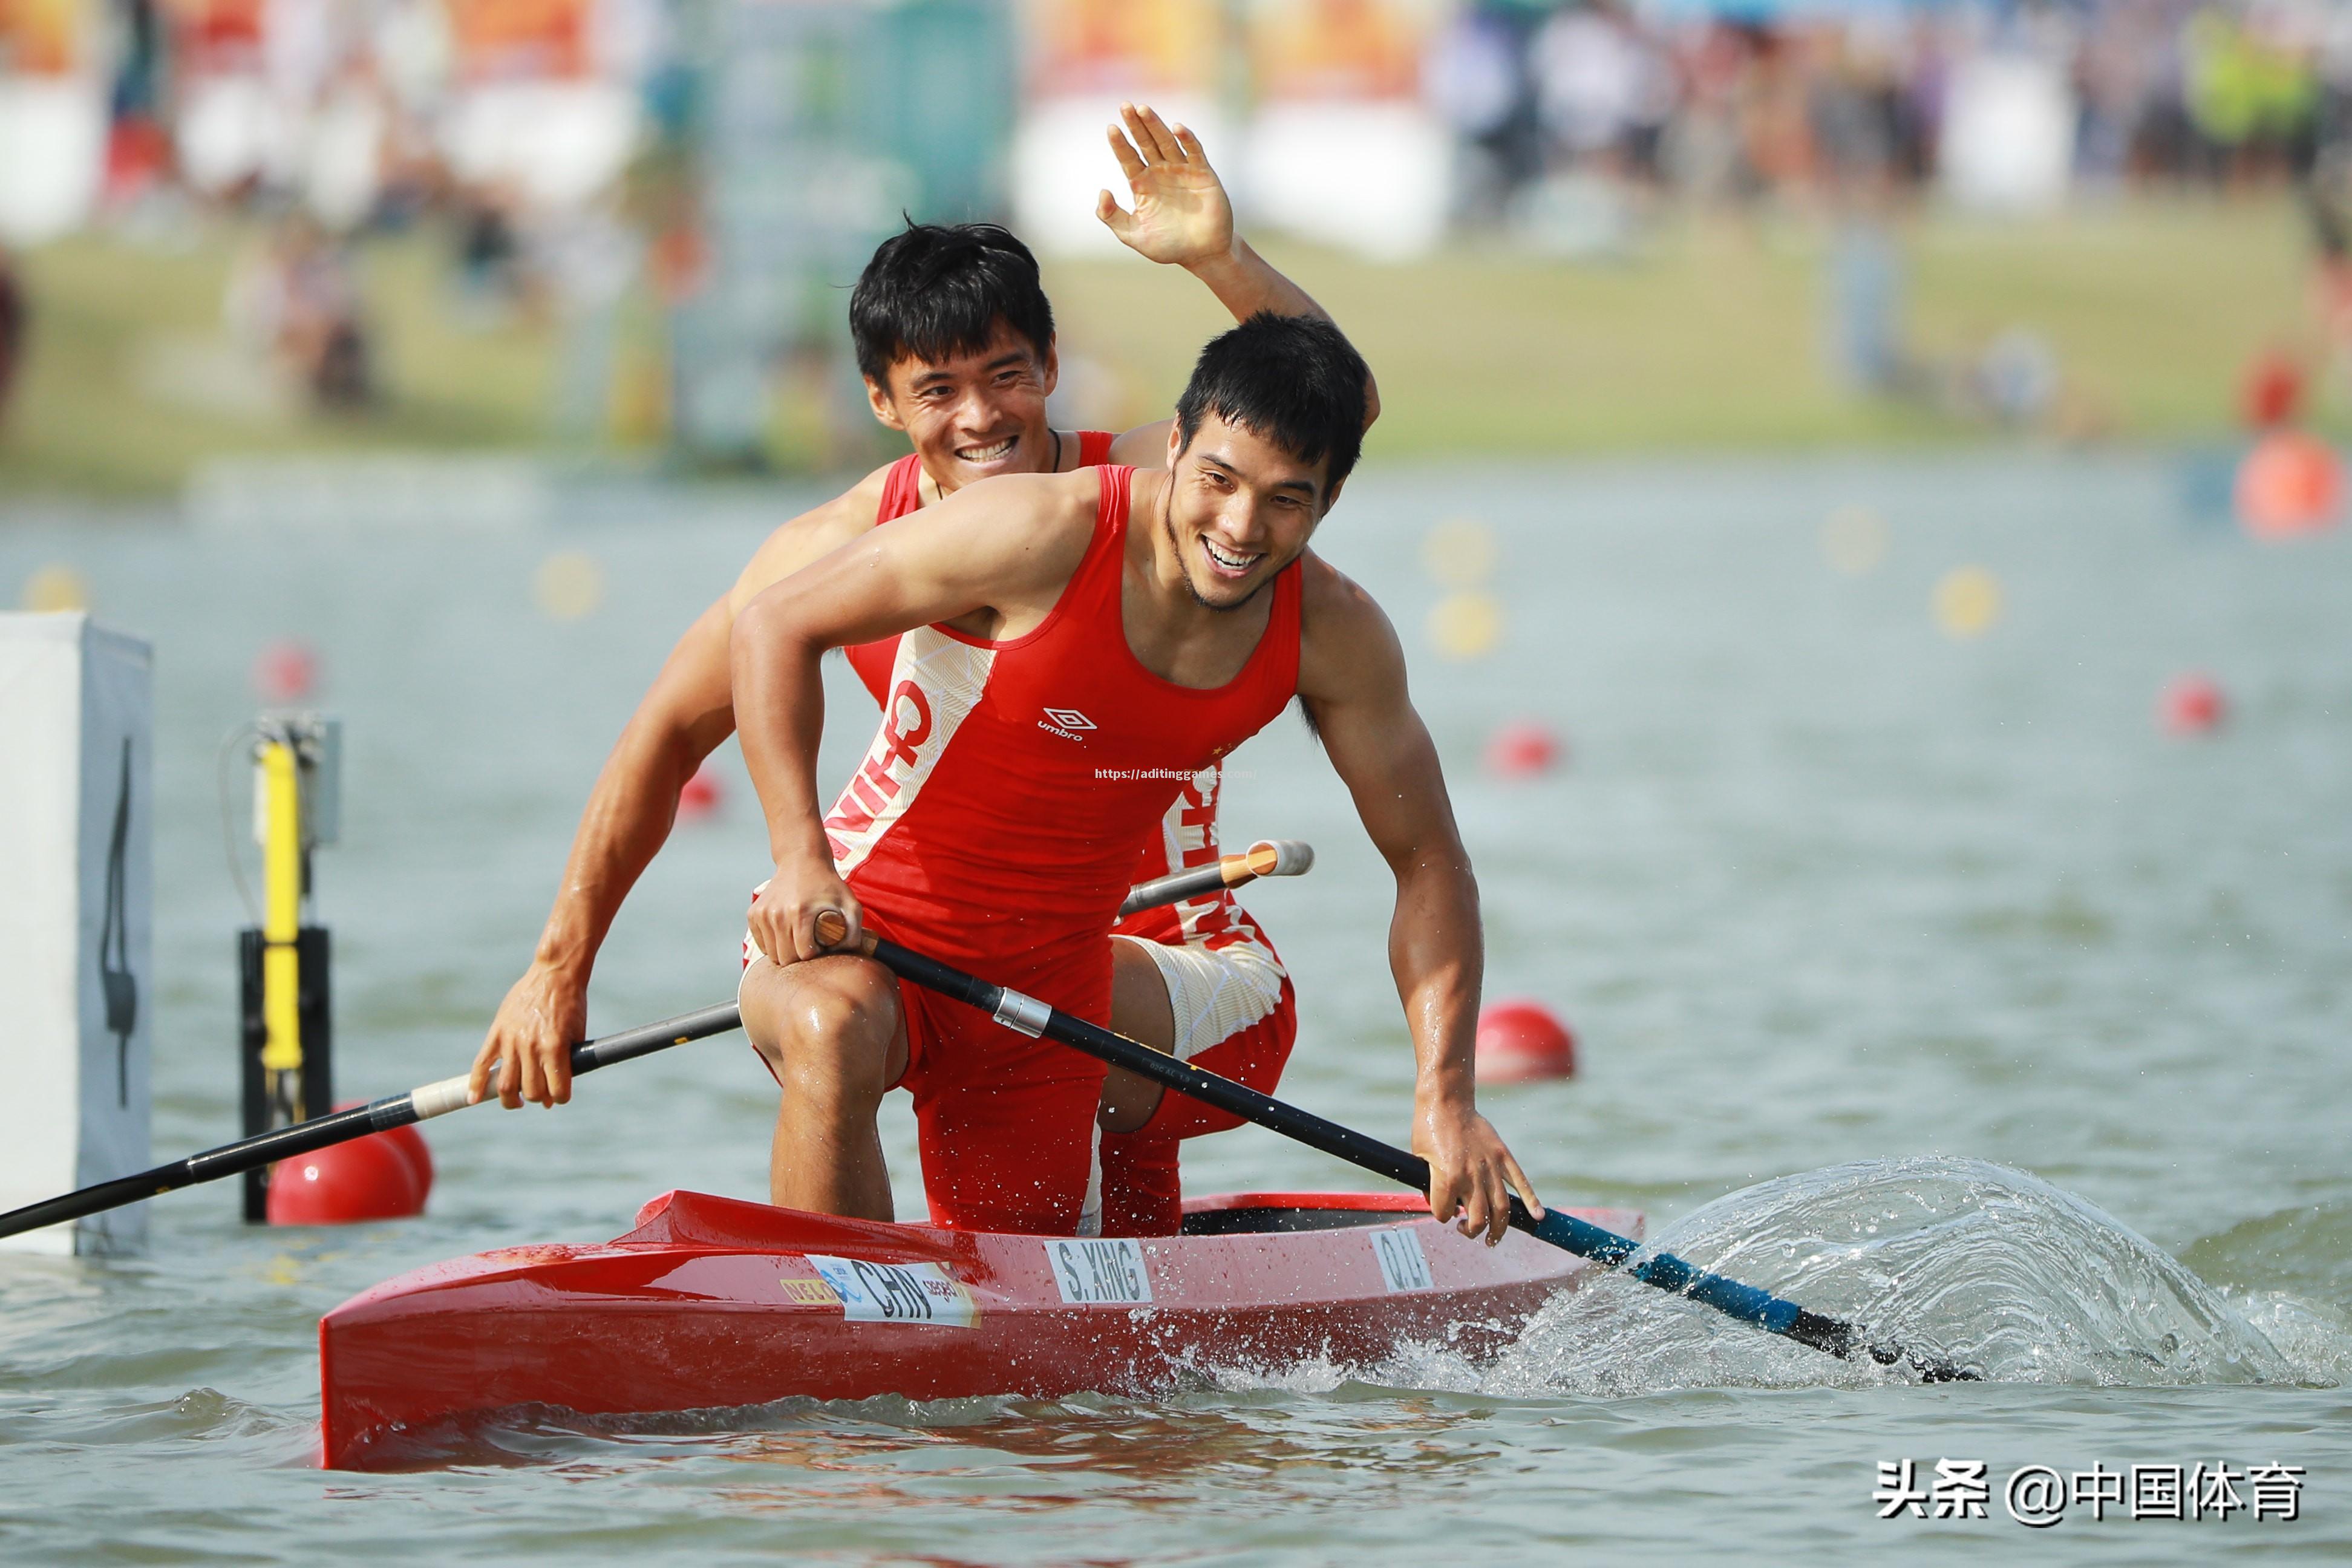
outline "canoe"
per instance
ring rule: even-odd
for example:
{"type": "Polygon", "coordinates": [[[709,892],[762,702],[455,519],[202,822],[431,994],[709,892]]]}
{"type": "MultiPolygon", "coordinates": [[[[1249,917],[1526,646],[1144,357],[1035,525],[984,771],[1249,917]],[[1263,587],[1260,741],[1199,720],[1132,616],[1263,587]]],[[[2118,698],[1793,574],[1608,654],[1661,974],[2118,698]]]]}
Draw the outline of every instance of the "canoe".
{"type": "MultiPolygon", "coordinates": [[[[1087,1239],[978,1233],[840,1218],[679,1191],[646,1204],[634,1230],[606,1245],[514,1247],[418,1269],[357,1295],[321,1320],[322,1457],[331,1468],[394,1466],[473,1424],[534,1408],[607,1416],[756,1405],[789,1398],[1056,1396],[1085,1391],[1148,1395],[1201,1384],[1205,1369],[1371,1364],[1412,1342],[1437,1342],[1475,1360],[1494,1355],[1555,1292],[1576,1286],[1595,1266],[1514,1231],[1492,1249],[1434,1224],[1413,1194],[1242,1194],[1191,1199],[1178,1237],[1087,1239]]],[[[1639,1237],[1638,1212],[1576,1210],[1593,1223],[1639,1237]]]]}

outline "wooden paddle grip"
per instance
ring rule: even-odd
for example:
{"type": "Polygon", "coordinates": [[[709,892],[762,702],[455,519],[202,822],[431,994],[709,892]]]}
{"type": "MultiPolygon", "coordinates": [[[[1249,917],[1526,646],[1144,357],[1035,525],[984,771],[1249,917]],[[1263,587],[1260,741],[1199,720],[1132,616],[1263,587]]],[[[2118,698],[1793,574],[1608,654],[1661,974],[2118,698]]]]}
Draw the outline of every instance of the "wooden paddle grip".
{"type": "Polygon", "coordinates": [[[858,942],[844,950],[843,946],[848,934],[848,923],[845,915],[835,910],[828,909],[818,911],[814,923],[814,933],[819,946],[830,950],[839,949],[870,955],[874,950],[874,937],[869,933],[862,934],[858,942]]]}

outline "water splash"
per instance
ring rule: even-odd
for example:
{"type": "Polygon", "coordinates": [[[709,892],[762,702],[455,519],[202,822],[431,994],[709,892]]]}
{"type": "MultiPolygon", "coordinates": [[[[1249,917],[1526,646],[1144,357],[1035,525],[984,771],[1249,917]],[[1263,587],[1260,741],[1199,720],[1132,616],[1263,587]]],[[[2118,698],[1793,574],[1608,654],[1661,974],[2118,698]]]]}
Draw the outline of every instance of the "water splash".
{"type": "MultiPolygon", "coordinates": [[[[2256,1315],[2268,1326],[2293,1328],[2285,1348],[2218,1290],[2097,1206],[2020,1171],[1978,1161],[1941,1158],[1865,1162],[1780,1178],[1727,1195],[1686,1216],[1654,1241],[1687,1260],[1863,1325],[1870,1340],[1956,1361],[1992,1380],[2057,1384],[2158,1385],[2228,1383],[2335,1383],[2345,1354],[2320,1318],[2267,1305],[2256,1315]]],[[[1615,1275],[1553,1301],[1477,1385],[1488,1394],[1622,1395],[1703,1386],[1852,1386],[1906,1380],[1903,1370],[1838,1362],[1615,1275]]]]}

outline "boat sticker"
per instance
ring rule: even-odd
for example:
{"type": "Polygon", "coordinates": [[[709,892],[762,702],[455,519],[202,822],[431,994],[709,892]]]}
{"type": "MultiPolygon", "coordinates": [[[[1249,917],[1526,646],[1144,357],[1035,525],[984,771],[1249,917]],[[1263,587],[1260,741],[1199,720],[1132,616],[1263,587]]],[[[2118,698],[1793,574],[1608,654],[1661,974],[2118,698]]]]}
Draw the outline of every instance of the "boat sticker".
{"type": "Polygon", "coordinates": [[[1153,1300],[1149,1276],[1139,1242],[1132,1238],[1099,1239],[1069,1238],[1046,1241],[1045,1250],[1064,1302],[1080,1304],[1144,1304],[1153,1300]]]}
{"type": "Polygon", "coordinates": [[[823,1279],[797,1279],[786,1277],[779,1280],[788,1299],[800,1304],[820,1306],[842,1305],[842,1297],[823,1279]]]}
{"type": "Polygon", "coordinates": [[[1386,1289],[1391,1292],[1433,1289],[1433,1282],[1414,1229],[1402,1227],[1379,1229],[1369,1233],[1386,1289]]]}
{"type": "Polygon", "coordinates": [[[969,1289],[935,1263],[894,1264],[811,1254],[806,1258],[840,1300],[846,1320],[965,1327],[974,1326],[979,1315],[979,1304],[969,1289]]]}

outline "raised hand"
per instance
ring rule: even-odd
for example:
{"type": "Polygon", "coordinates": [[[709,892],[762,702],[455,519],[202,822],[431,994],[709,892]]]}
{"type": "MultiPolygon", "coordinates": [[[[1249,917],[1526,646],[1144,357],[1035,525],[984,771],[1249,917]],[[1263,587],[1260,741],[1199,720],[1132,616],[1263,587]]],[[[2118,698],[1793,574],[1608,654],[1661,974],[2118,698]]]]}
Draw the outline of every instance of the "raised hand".
{"type": "Polygon", "coordinates": [[[1126,245],[1154,262],[1187,267],[1228,257],[1234,245],[1234,219],[1230,202],[1196,135],[1181,124],[1171,130],[1154,110],[1123,103],[1119,123],[1108,127],[1108,140],[1128,182],[1133,210],[1123,209],[1108,188],[1098,193],[1097,216],[1126,245]]]}

